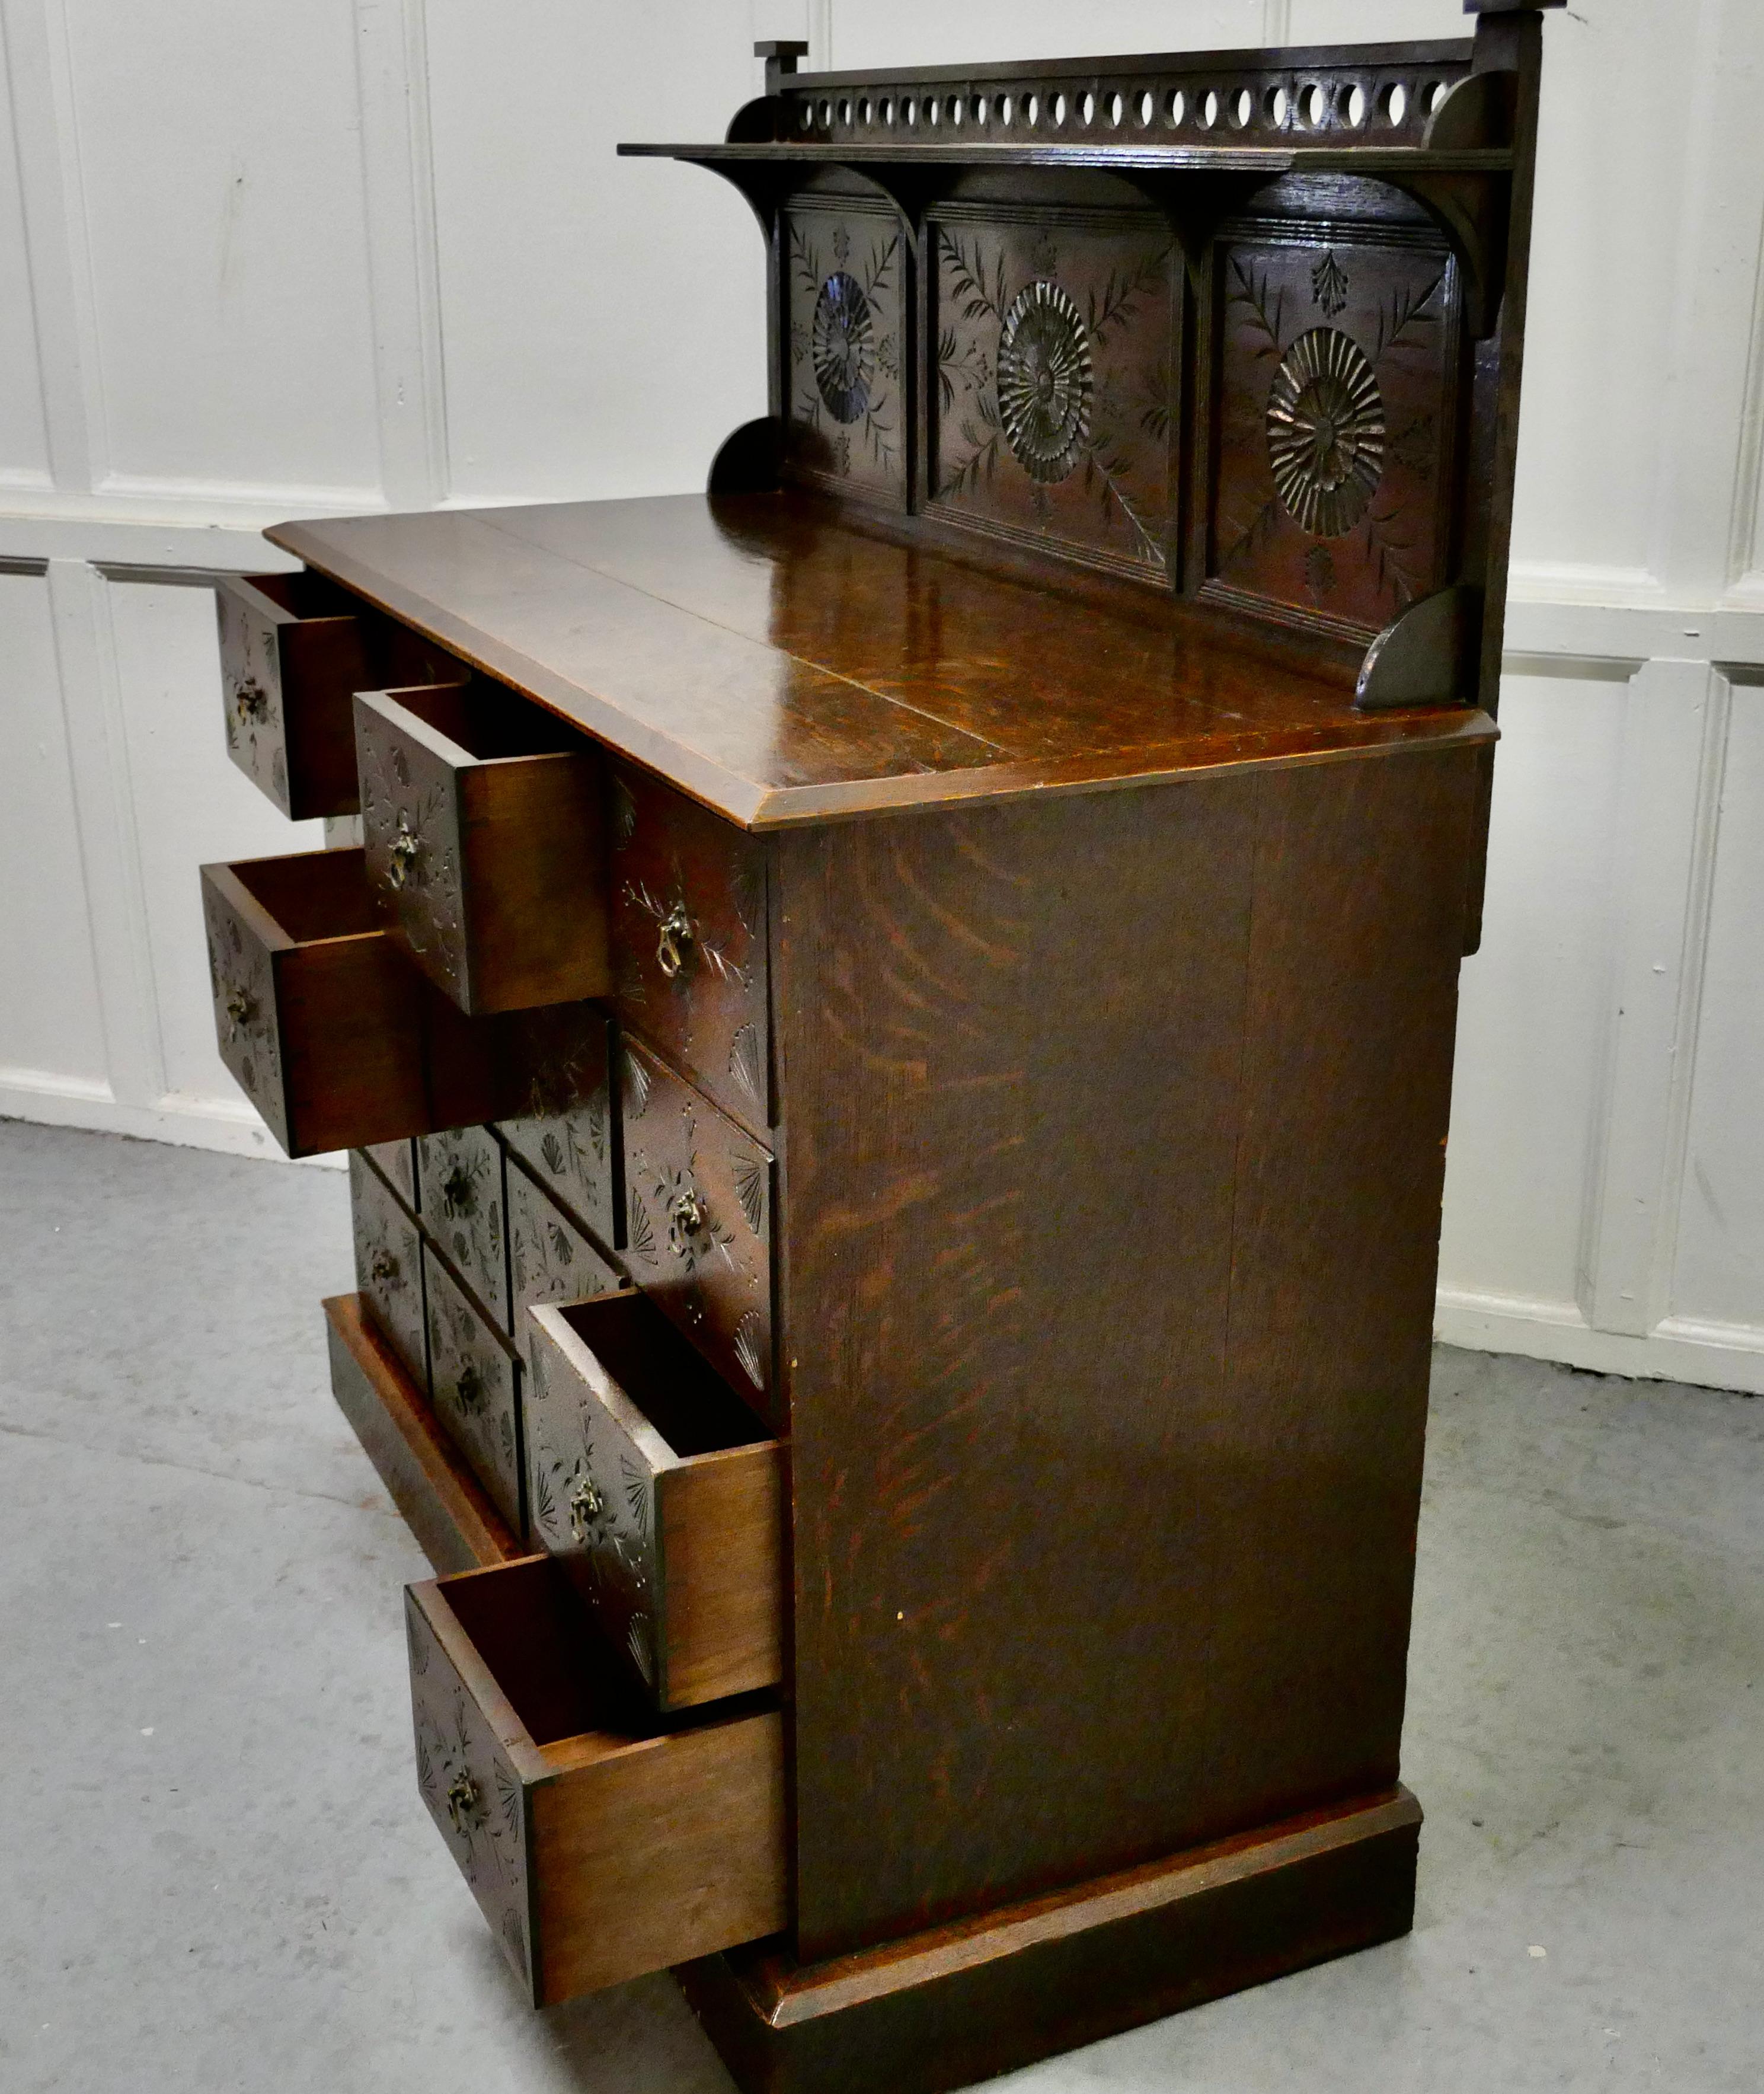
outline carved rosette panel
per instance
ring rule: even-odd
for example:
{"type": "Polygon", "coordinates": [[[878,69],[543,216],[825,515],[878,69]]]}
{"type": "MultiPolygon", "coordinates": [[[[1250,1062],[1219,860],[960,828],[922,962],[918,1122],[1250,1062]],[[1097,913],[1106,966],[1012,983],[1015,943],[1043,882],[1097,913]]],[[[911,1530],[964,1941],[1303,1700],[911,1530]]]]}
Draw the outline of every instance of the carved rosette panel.
{"type": "Polygon", "coordinates": [[[290,808],[282,672],[277,628],[224,589],[217,592],[217,615],[227,746],[232,758],[286,815],[290,808]]]}
{"type": "Polygon", "coordinates": [[[625,1653],[651,1691],[658,1684],[660,1659],[657,1610],[659,1601],[654,1475],[623,1431],[555,1350],[541,1339],[534,1347],[535,1371],[527,1404],[528,1481],[532,1525],[536,1538],[563,1563],[610,1641],[625,1653]]]}
{"type": "Polygon", "coordinates": [[[420,1236],[417,1227],[359,1153],[351,1153],[349,1164],[357,1284],[377,1322],[421,1386],[428,1384],[420,1236]]]}
{"type": "Polygon", "coordinates": [[[525,1987],[533,1983],[524,1787],[502,1752],[489,1727],[414,1601],[406,1597],[406,1622],[418,1782],[423,1801],[471,1888],[498,1943],[525,1987]]]}
{"type": "Polygon", "coordinates": [[[653,1057],[629,1045],[620,1056],[628,1207],[628,1267],[632,1277],[741,1395],[766,1415],[771,1390],[771,1215],[772,1158],[766,1150],[653,1057]]]}
{"type": "Polygon", "coordinates": [[[1017,540],[1063,545],[1094,562],[1161,576],[1167,567],[1175,393],[1175,260],[1167,228],[1152,215],[947,206],[933,215],[928,231],[933,250],[932,509],[1017,540]]]}
{"type": "Polygon", "coordinates": [[[432,1252],[424,1257],[432,1402],[437,1417],[512,1528],[521,1531],[521,1459],[516,1363],[432,1252]]]}
{"type": "Polygon", "coordinates": [[[422,1188],[422,1218],[432,1236],[441,1244],[467,1283],[505,1328],[509,1323],[510,1298],[502,1156],[493,1135],[484,1127],[468,1127],[420,1137],[418,1146],[422,1188]]]}
{"type": "Polygon", "coordinates": [[[615,1244],[617,1227],[616,1165],[609,1058],[609,1023],[602,1014],[590,1006],[567,1006],[523,1014],[522,1041],[529,1074],[529,1112],[519,1119],[498,1123],[504,1139],[563,1204],[607,1245],[615,1244]]]}
{"type": "MultiPolygon", "coordinates": [[[[524,1310],[535,1303],[587,1300],[617,1289],[620,1278],[588,1239],[518,1167],[511,1167],[506,1176],[512,1275],[512,1324],[517,1348],[531,1373],[536,1348],[532,1327],[524,1310]]],[[[532,1384],[529,1379],[527,1393],[529,1417],[532,1384]]]]}
{"type": "Polygon", "coordinates": [[[1206,592],[1358,638],[1368,637],[1449,580],[1449,505],[1455,465],[1453,402],[1462,331],[1458,271],[1448,250],[1429,232],[1295,224],[1220,240],[1215,299],[1220,407],[1206,592]]]}
{"type": "Polygon", "coordinates": [[[271,955],[216,890],[205,882],[204,899],[207,953],[219,1047],[222,1060],[283,1146],[289,1147],[289,1133],[274,969],[271,955]]]}
{"type": "Polygon", "coordinates": [[[453,770],[437,754],[402,737],[376,713],[357,709],[357,748],[366,874],[381,908],[395,923],[400,937],[433,979],[463,1006],[469,993],[467,946],[460,849],[458,780],[453,770]]]}
{"type": "Polygon", "coordinates": [[[643,774],[621,771],[613,780],[611,944],[619,1014],[624,1021],[686,1068],[710,1097],[757,1132],[770,1126],[765,845],[643,774]]]}
{"type": "Polygon", "coordinates": [[[907,441],[905,374],[910,341],[908,246],[892,208],[842,199],[837,203],[793,202],[784,211],[784,297],[789,451],[793,470],[839,485],[885,496],[897,506],[906,506],[907,441]]]}

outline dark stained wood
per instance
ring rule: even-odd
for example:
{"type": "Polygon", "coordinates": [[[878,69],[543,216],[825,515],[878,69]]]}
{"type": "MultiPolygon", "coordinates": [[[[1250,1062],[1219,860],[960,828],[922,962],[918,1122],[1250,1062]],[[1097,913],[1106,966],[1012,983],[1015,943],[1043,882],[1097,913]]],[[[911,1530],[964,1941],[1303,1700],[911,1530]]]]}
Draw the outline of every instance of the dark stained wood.
{"type": "Polygon", "coordinates": [[[660,1710],[671,1712],[778,1683],[782,1676],[784,1479],[781,1448],[659,1312],[635,1291],[604,1300],[537,1308],[533,1315],[532,1367],[524,1404],[532,1537],[559,1560],[610,1641],[629,1657],[660,1710]]]}
{"type": "Polygon", "coordinates": [[[598,754],[524,698],[479,681],[357,695],[354,715],[367,871],[382,922],[431,980],[473,1016],[602,996],[608,988],[602,767],[598,754]]]}
{"type": "Polygon", "coordinates": [[[896,1944],[809,1967],[776,1948],[743,1950],[686,1965],[675,1974],[744,2094],[941,2094],[1233,1991],[1406,1933],[1412,1922],[1419,1809],[1406,1792],[1292,1822],[896,1944]]]}
{"type": "Polygon", "coordinates": [[[406,1138],[396,1142],[368,1145],[361,1151],[391,1188],[402,1204],[413,1214],[416,1212],[419,1202],[415,1142],[406,1138]]]}
{"type": "Polygon", "coordinates": [[[467,1127],[419,1137],[417,1146],[422,1195],[419,1212],[424,1230],[442,1249],[498,1328],[506,1334],[512,1331],[510,1270],[510,1244],[503,1151],[490,1128],[467,1127]]]}
{"type": "Polygon", "coordinates": [[[499,1121],[497,1130],[511,1154],[520,1157],[545,1188],[605,1247],[617,1246],[621,1224],[620,1160],[610,1073],[611,1027],[604,1010],[584,1003],[536,1010],[524,1015],[519,1026],[529,1084],[517,1116],[499,1121]]]}
{"type": "Polygon", "coordinates": [[[511,1561],[522,1553],[522,1545],[439,1425],[424,1396],[368,1314],[360,1296],[338,1296],[324,1302],[333,1393],[397,1506],[437,1572],[441,1575],[511,1561]]]}
{"type": "Polygon", "coordinates": [[[1394,1780],[1455,980],[1475,767],[1466,755],[1412,756],[893,823],[849,825],[780,841],[776,1013],[783,1093],[780,1255],[793,1468],[799,1953],[817,1958],[1201,1842],[1394,1780]]]}
{"type": "Polygon", "coordinates": [[[544,2005],[776,1931],[787,1918],[783,1727],[779,1711],[749,1698],[727,1705],[714,1717],[668,1731],[647,1715],[557,1568],[543,1557],[407,1589],[407,1615],[419,1790],[534,2005],[544,2005]]]}
{"type": "Polygon", "coordinates": [[[417,1387],[426,1395],[428,1385],[428,1348],[420,1234],[416,1223],[362,1151],[351,1151],[349,1161],[355,1271],[361,1301],[400,1358],[417,1387]]]}
{"type": "Polygon", "coordinates": [[[530,1395],[534,1331],[526,1311],[537,1303],[580,1301],[617,1290],[625,1283],[610,1252],[585,1233],[519,1161],[511,1156],[506,1170],[511,1283],[511,1335],[527,1373],[527,1392],[530,1395]]]}
{"type": "Polygon", "coordinates": [[[317,574],[295,573],[224,578],[216,586],[216,606],[227,745],[233,761],[285,814],[296,819],[354,813],[358,804],[350,695],[367,680],[367,653],[357,604],[317,574]]]}
{"type": "Polygon", "coordinates": [[[623,1024],[672,1058],[714,1101],[758,1133],[769,1128],[771,1115],[768,997],[767,869],[764,847],[645,772],[622,765],[612,774],[610,828],[611,935],[619,1014],[623,1024]]]}
{"type": "Polygon", "coordinates": [[[710,1362],[776,1430],[785,1415],[773,1359],[771,1243],[774,1198],[771,1154],[649,1050],[628,1038],[620,1052],[619,1082],[628,1204],[623,1268],[710,1362]]]}
{"type": "Polygon", "coordinates": [[[1156,597],[1075,611],[1058,588],[993,572],[947,550],[908,545],[802,493],[719,499],[691,497],[281,525],[271,537],[744,827],[773,828],[864,811],[1167,778],[1199,768],[1336,757],[1360,749],[1485,735],[1479,716],[1453,706],[1371,719],[1353,710],[1352,667],[1331,679],[1259,653],[1232,627],[1210,636],[1175,628],[1156,597]]]}
{"type": "Polygon", "coordinates": [[[525,1532],[519,1362],[510,1341],[432,1240],[424,1244],[424,1292],[428,1322],[431,1400],[436,1415],[514,1532],[525,1532]]]}

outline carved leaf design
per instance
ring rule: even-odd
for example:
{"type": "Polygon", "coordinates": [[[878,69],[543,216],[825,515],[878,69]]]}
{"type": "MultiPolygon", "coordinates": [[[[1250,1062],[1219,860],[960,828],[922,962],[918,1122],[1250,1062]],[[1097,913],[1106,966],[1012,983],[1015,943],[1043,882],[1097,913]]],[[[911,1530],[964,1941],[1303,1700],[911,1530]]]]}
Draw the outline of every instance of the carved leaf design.
{"type": "Polygon", "coordinates": [[[628,1201],[628,1248],[632,1255],[652,1266],[658,1264],[655,1234],[646,1208],[637,1189],[634,1187],[630,1189],[628,1201]]]}
{"type": "Polygon", "coordinates": [[[745,1153],[736,1153],[731,1163],[741,1209],[749,1226],[756,1236],[763,1236],[766,1227],[768,1171],[764,1161],[745,1153]]]}
{"type": "Polygon", "coordinates": [[[748,1310],[737,1323],[732,1342],[736,1358],[756,1389],[763,1391],[766,1386],[765,1362],[762,1349],[764,1334],[764,1320],[758,1310],[748,1310]]]}
{"type": "Polygon", "coordinates": [[[728,1058],[728,1072],[751,1101],[763,1110],[765,1101],[764,1074],[762,1050],[758,1028],[751,1023],[739,1027],[732,1037],[728,1058]]]}

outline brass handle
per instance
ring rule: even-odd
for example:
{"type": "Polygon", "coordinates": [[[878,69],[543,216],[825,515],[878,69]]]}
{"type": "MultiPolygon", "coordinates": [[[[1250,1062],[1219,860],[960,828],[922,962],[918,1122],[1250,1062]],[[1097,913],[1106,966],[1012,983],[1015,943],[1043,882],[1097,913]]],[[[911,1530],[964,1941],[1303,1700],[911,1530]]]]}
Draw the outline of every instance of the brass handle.
{"type": "Polygon", "coordinates": [[[695,1188],[689,1188],[676,1195],[669,1206],[669,1242],[676,1257],[687,1258],[692,1248],[690,1240],[705,1229],[708,1218],[704,1204],[695,1188]]]}
{"type": "Polygon", "coordinates": [[[577,1545],[585,1545],[590,1525],[597,1523],[607,1510],[606,1501],[590,1475],[585,1474],[580,1478],[571,1492],[568,1503],[571,1530],[577,1545]]]}
{"type": "Polygon", "coordinates": [[[258,1007],[254,999],[243,988],[232,988],[228,990],[222,1002],[222,1010],[228,1023],[228,1037],[231,1039],[254,1020],[258,1014],[258,1007]]]}
{"type": "Polygon", "coordinates": [[[400,1269],[398,1258],[387,1249],[380,1248],[375,1250],[370,1262],[370,1275],[374,1280],[383,1283],[397,1281],[400,1269]]]}
{"type": "Polygon", "coordinates": [[[420,836],[411,828],[406,818],[401,815],[396,832],[388,845],[387,884],[394,889],[402,889],[407,881],[422,846],[420,836]]]}
{"type": "Polygon", "coordinates": [[[461,1408],[468,1414],[476,1411],[484,1400],[484,1383],[477,1367],[468,1362],[462,1370],[456,1379],[456,1389],[461,1408]]]}
{"type": "Polygon", "coordinates": [[[445,1800],[450,1821],[457,1835],[467,1836],[481,1814],[481,1793],[475,1779],[468,1771],[463,1770],[455,1776],[446,1791],[445,1800]]]}
{"type": "Polygon", "coordinates": [[[235,714],[242,724],[267,719],[269,710],[268,694],[254,677],[247,677],[238,685],[234,696],[235,714]]]}
{"type": "Polygon", "coordinates": [[[463,1163],[456,1162],[440,1188],[445,1211],[451,1218],[465,1218],[471,1214],[476,1203],[471,1177],[463,1163]]]}
{"type": "Polygon", "coordinates": [[[658,963],[665,976],[671,980],[680,972],[694,936],[692,923],[683,902],[676,902],[660,923],[657,954],[658,963]]]}

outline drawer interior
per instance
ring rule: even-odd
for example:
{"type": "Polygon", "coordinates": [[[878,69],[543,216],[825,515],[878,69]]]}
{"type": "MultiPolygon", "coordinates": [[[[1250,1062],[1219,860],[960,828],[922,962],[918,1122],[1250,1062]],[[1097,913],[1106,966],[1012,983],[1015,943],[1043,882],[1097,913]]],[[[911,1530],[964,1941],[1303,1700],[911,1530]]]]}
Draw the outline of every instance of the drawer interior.
{"type": "Polygon", "coordinates": [[[363,608],[358,601],[332,580],[309,569],[294,571],[251,576],[244,578],[250,586],[290,615],[302,619],[357,615],[363,608]]]}
{"type": "Polygon", "coordinates": [[[772,1437],[765,1427],[645,1295],[635,1292],[559,1306],[558,1312],[634,1407],[640,1411],[676,1456],[684,1458],[762,1443],[772,1437]]]}
{"type": "Polygon", "coordinates": [[[541,708],[498,686],[480,680],[402,689],[386,694],[400,707],[457,747],[461,761],[486,761],[579,752],[587,746],[581,737],[541,708]]]}
{"type": "Polygon", "coordinates": [[[376,932],[380,929],[366,880],[363,849],[358,847],[235,862],[229,871],[293,941],[299,944],[376,932]]]}

